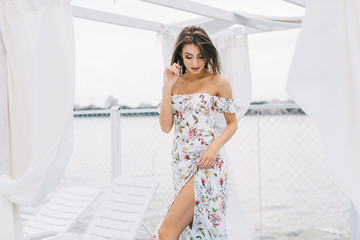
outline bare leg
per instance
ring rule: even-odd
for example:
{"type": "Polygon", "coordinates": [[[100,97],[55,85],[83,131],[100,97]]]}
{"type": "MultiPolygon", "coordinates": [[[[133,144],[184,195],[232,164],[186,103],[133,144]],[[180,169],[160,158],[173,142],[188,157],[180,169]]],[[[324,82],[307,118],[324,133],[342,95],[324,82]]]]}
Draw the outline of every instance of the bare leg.
{"type": "Polygon", "coordinates": [[[176,198],[174,202],[163,221],[159,229],[159,240],[178,240],[181,233],[185,228],[187,226],[191,224],[193,219],[194,209],[195,204],[194,189],[194,175],[185,185],[181,190],[176,198]]]}

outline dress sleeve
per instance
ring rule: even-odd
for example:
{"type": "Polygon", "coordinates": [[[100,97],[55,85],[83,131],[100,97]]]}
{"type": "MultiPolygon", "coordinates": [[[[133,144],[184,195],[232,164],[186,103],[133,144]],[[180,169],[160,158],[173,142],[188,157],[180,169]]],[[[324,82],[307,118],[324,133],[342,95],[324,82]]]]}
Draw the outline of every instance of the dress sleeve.
{"type": "Polygon", "coordinates": [[[225,112],[226,113],[235,113],[240,111],[240,106],[239,106],[236,104],[234,102],[232,98],[219,98],[219,112],[221,113],[225,112]]]}

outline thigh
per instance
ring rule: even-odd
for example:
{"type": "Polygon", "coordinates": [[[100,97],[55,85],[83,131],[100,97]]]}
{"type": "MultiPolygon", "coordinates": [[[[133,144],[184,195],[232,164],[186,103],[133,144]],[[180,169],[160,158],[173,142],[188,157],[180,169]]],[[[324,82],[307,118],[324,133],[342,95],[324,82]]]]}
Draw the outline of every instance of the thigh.
{"type": "Polygon", "coordinates": [[[163,221],[162,225],[167,226],[165,227],[170,228],[173,236],[179,236],[186,226],[190,225],[192,223],[194,211],[195,202],[194,189],[194,175],[190,179],[180,191],[179,193],[163,221]]]}

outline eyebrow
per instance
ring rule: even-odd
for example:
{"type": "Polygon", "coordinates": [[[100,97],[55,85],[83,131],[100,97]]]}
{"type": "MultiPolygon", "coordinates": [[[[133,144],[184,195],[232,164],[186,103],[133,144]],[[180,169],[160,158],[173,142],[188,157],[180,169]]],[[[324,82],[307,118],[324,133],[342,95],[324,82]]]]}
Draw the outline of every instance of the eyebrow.
{"type": "MultiPolygon", "coordinates": [[[[193,55],[193,54],[186,52],[184,53],[186,54],[193,55]]],[[[202,55],[200,52],[198,55],[202,55]]]]}

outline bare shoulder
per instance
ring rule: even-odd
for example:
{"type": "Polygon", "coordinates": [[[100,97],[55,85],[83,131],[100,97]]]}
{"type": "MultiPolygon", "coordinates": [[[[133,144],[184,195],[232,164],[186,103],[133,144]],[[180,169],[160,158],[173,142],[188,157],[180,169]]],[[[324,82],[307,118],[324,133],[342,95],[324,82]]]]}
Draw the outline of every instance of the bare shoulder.
{"type": "Polygon", "coordinates": [[[220,74],[215,74],[214,77],[219,94],[218,96],[220,97],[227,98],[232,98],[232,89],[229,80],[224,76],[220,74]]]}
{"type": "Polygon", "coordinates": [[[172,95],[174,94],[178,94],[176,93],[181,92],[181,89],[183,89],[187,86],[184,83],[184,79],[181,77],[179,77],[177,81],[175,83],[172,88],[172,95]]]}

